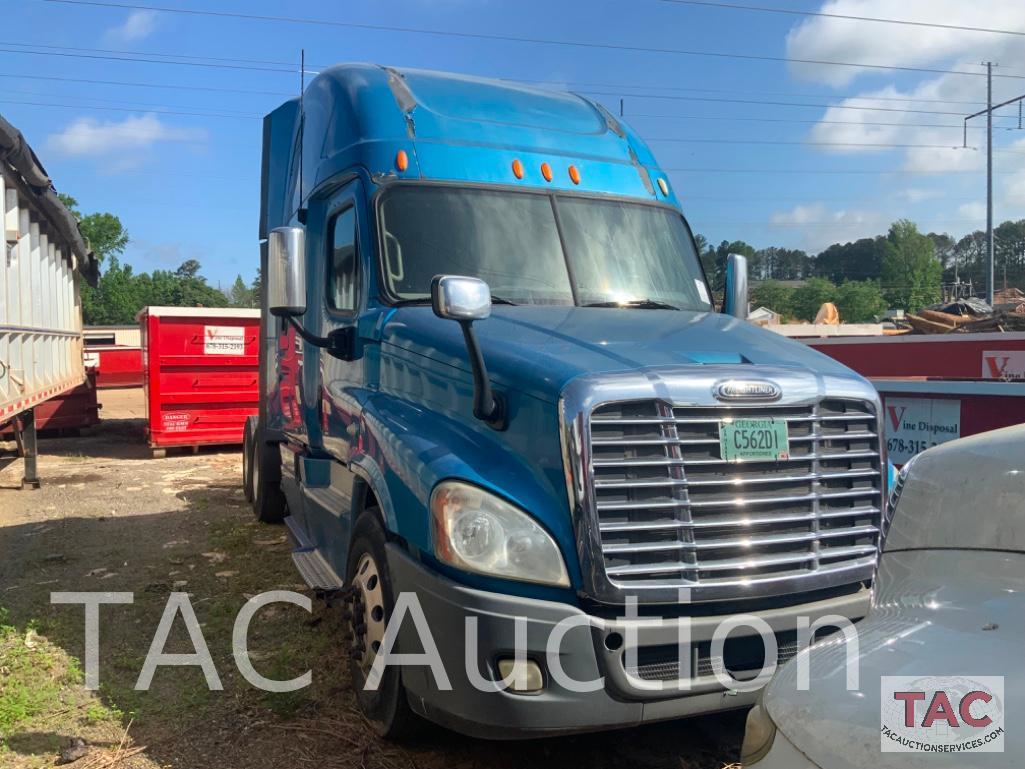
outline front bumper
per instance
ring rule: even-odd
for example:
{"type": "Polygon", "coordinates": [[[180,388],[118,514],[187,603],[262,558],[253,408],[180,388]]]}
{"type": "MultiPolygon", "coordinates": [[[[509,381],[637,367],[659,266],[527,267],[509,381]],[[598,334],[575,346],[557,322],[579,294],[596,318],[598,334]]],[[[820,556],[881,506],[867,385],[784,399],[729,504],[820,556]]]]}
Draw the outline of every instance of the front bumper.
{"type": "MultiPolygon", "coordinates": [[[[610,619],[592,616],[567,604],[475,590],[446,579],[414,560],[398,546],[391,543],[386,551],[394,592],[415,592],[452,688],[441,689],[428,665],[403,665],[402,678],[412,709],[432,721],[468,735],[498,739],[513,739],[561,733],[602,730],[752,706],[759,692],[728,690],[711,674],[688,679],[684,691],[676,680],[666,683],[631,676],[625,665],[624,648],[634,643],[637,649],[674,647],[679,640],[678,620],[610,619]],[[514,657],[516,618],[526,619],[526,656],[542,665],[545,683],[542,692],[531,694],[477,688],[466,669],[473,664],[485,679],[498,680],[497,659],[514,657]],[[549,639],[559,623],[571,623],[556,653],[565,675],[561,683],[546,663],[549,639]],[[466,655],[466,618],[476,617],[476,651],[466,655]],[[581,692],[571,681],[600,682],[581,692]],[[625,641],[613,650],[609,648],[616,636],[625,641]]],[[[814,619],[832,613],[859,619],[868,609],[868,590],[855,596],[757,613],[776,632],[794,628],[798,614],[814,619]]],[[[397,642],[401,653],[419,653],[425,649],[413,622],[407,616],[399,628],[397,642]]],[[[692,619],[691,642],[708,641],[722,617],[692,619]]],[[[730,635],[743,635],[742,629],[730,635]]]]}

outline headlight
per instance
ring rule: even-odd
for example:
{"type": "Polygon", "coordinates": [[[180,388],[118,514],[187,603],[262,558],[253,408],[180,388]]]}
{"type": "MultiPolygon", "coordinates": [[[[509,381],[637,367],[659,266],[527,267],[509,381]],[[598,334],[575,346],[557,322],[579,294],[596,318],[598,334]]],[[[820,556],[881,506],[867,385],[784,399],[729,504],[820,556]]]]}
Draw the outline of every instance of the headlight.
{"type": "Polygon", "coordinates": [[[432,493],[431,502],[435,555],[442,562],[467,571],[510,579],[568,587],[569,579],[561,553],[550,535],[527,514],[501,499],[475,486],[455,481],[447,481],[439,484],[432,493]]]}
{"type": "Polygon", "coordinates": [[[775,738],[777,729],[761,702],[758,702],[748,714],[741,754],[741,763],[745,768],[763,759],[771,749],[775,738]]]}

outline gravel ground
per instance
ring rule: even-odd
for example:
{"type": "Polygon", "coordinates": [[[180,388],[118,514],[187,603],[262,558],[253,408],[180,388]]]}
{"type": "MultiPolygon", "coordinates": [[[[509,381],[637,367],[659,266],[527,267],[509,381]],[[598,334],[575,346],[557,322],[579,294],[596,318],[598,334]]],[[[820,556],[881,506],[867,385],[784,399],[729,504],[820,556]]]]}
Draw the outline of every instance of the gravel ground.
{"type": "MultiPolygon", "coordinates": [[[[40,491],[19,491],[20,463],[0,469],[0,768],[21,769],[51,766],[63,746],[76,737],[86,742],[85,757],[70,765],[79,769],[181,767],[191,769],[256,769],[282,766],[453,769],[484,767],[544,769],[571,766],[694,769],[721,769],[736,761],[744,715],[735,713],[607,733],[513,743],[475,741],[432,726],[418,742],[400,747],[373,738],[355,710],[342,652],[343,632],[337,610],[316,602],[313,616],[287,606],[267,607],[254,624],[250,643],[259,672],[284,680],[313,667],[314,685],[294,694],[271,695],[252,688],[236,673],[231,656],[231,624],[247,597],[268,589],[304,590],[293,570],[283,529],[255,524],[240,490],[241,460],[237,450],[180,454],[153,460],[143,438],[141,391],[101,391],[104,422],[84,437],[41,440],[40,491]],[[210,693],[198,668],[162,668],[148,693],[133,689],[168,596],[172,591],[188,591],[225,689],[210,693]],[[87,692],[82,683],[83,624],[81,607],[50,605],[50,591],[126,591],[134,594],[133,605],[104,607],[101,613],[101,689],[87,692]],[[142,751],[114,762],[118,748],[142,751]]],[[[179,619],[167,651],[193,651],[179,619]]]]}

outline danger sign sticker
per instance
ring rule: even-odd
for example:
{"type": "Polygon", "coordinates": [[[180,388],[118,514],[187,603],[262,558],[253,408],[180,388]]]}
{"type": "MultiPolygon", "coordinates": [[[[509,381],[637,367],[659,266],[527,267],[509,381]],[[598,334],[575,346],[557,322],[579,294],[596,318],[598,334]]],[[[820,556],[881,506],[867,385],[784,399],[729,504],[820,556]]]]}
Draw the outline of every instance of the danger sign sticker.
{"type": "Polygon", "coordinates": [[[244,327],[204,326],[204,354],[213,355],[243,355],[245,350],[244,327]]]}

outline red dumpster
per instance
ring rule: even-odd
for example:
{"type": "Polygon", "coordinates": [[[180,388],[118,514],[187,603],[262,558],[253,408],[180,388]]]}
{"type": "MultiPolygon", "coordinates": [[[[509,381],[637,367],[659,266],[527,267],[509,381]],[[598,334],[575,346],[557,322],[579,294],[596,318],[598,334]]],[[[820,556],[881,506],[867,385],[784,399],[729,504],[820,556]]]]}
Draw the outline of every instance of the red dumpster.
{"type": "MultiPolygon", "coordinates": [[[[82,384],[40,403],[34,407],[36,427],[43,434],[58,435],[76,431],[94,426],[100,422],[98,413],[100,406],[97,400],[96,370],[87,368],[86,373],[86,381],[82,384]]],[[[9,423],[0,428],[0,439],[14,439],[13,426],[9,423]]]]}
{"type": "Polygon", "coordinates": [[[97,384],[98,389],[136,387],[143,386],[142,351],[140,347],[105,345],[103,346],[90,346],[84,351],[86,367],[94,367],[97,371],[97,384]]]}
{"type": "Polygon", "coordinates": [[[149,443],[157,456],[168,447],[242,443],[244,424],[248,416],[258,413],[258,358],[259,310],[252,309],[146,307],[137,315],[141,326],[149,443]]]}

